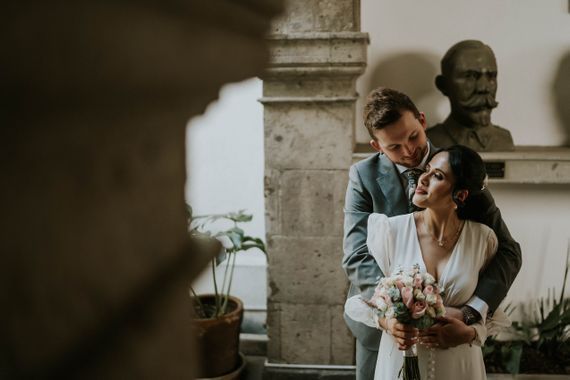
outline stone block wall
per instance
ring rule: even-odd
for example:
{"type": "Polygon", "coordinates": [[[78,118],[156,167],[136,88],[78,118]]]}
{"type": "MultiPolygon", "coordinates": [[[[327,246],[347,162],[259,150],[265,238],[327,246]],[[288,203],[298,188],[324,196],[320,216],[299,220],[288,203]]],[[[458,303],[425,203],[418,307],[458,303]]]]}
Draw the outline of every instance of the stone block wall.
{"type": "Polygon", "coordinates": [[[264,106],[266,219],[269,265],[268,333],[269,337],[268,358],[271,365],[353,365],[354,347],[353,339],[341,316],[349,282],[341,268],[343,207],[349,167],[352,161],[356,93],[355,80],[363,72],[366,62],[367,35],[359,32],[360,1],[311,1],[289,0],[284,15],[273,25],[273,33],[269,36],[271,65],[263,77],[264,85],[262,102],[264,106]]]}

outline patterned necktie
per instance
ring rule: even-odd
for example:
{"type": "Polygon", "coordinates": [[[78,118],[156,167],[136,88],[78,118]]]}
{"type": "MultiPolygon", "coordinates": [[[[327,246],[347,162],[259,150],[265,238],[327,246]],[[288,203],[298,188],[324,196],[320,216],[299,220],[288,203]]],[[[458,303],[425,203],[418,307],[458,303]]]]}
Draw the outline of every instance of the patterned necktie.
{"type": "Polygon", "coordinates": [[[408,211],[413,212],[421,209],[412,203],[412,199],[414,195],[417,185],[419,177],[423,172],[422,170],[414,168],[415,169],[409,169],[403,172],[407,179],[408,183],[407,191],[408,201],[408,211]]]}

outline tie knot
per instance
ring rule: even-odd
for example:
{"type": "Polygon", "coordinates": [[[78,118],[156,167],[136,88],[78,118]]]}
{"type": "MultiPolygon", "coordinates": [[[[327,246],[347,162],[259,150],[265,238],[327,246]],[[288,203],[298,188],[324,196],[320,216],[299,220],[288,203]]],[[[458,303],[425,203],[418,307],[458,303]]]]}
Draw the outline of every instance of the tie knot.
{"type": "Polygon", "coordinates": [[[412,202],[416,187],[417,187],[419,177],[423,172],[422,170],[415,168],[409,169],[403,172],[407,179],[408,183],[407,187],[408,205],[408,211],[411,212],[418,210],[419,208],[412,202]]]}
{"type": "Polygon", "coordinates": [[[411,169],[408,169],[402,173],[407,177],[409,183],[417,184],[418,179],[419,177],[423,172],[422,170],[415,168],[411,169]]]}

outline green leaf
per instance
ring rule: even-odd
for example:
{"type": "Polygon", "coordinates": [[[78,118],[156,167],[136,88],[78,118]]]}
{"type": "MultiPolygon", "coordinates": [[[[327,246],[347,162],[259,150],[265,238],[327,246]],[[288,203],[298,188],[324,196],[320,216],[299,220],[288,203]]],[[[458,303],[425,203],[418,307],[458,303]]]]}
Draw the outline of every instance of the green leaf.
{"type": "Polygon", "coordinates": [[[228,257],[226,249],[221,249],[217,256],[216,254],[215,261],[215,265],[217,266],[219,265],[227,259],[228,257]]]}
{"type": "Polygon", "coordinates": [[[232,212],[227,214],[227,219],[229,219],[237,223],[240,222],[250,222],[254,216],[250,214],[245,214],[245,210],[240,210],[237,212],[232,212]]]}
{"type": "Polygon", "coordinates": [[[230,229],[225,231],[218,232],[215,236],[216,237],[224,237],[222,236],[229,238],[232,244],[232,246],[231,250],[235,252],[241,250],[241,246],[244,236],[244,232],[241,228],[237,227],[234,227],[230,229]]]}
{"type": "Polygon", "coordinates": [[[560,323],[561,313],[561,308],[562,304],[557,304],[550,312],[546,318],[538,327],[541,332],[550,330],[554,328],[560,323]]]}
{"type": "Polygon", "coordinates": [[[244,251],[254,248],[257,248],[261,250],[262,247],[256,244],[244,243],[241,246],[241,250],[244,251]]]}
{"type": "MultiPolygon", "coordinates": [[[[250,247],[254,247],[260,249],[263,253],[267,253],[266,251],[266,247],[264,243],[261,239],[252,237],[250,236],[243,236],[243,241],[242,245],[245,246],[243,243],[249,242],[247,243],[252,243],[250,247]]],[[[244,249],[248,249],[250,248],[246,248],[244,249]]]]}
{"type": "Polygon", "coordinates": [[[505,368],[509,373],[514,374],[518,374],[520,370],[520,364],[522,353],[522,344],[517,342],[509,346],[504,346],[501,348],[501,352],[504,362],[505,368]]]}

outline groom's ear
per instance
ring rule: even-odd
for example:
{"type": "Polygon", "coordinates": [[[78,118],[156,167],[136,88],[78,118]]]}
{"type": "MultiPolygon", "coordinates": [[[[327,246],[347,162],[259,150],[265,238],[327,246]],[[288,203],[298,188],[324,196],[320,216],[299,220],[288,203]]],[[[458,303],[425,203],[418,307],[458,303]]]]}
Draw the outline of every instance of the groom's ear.
{"type": "Polygon", "coordinates": [[[377,140],[373,139],[371,141],[370,139],[370,144],[373,149],[378,152],[383,153],[383,151],[379,144],[377,140]]]}

